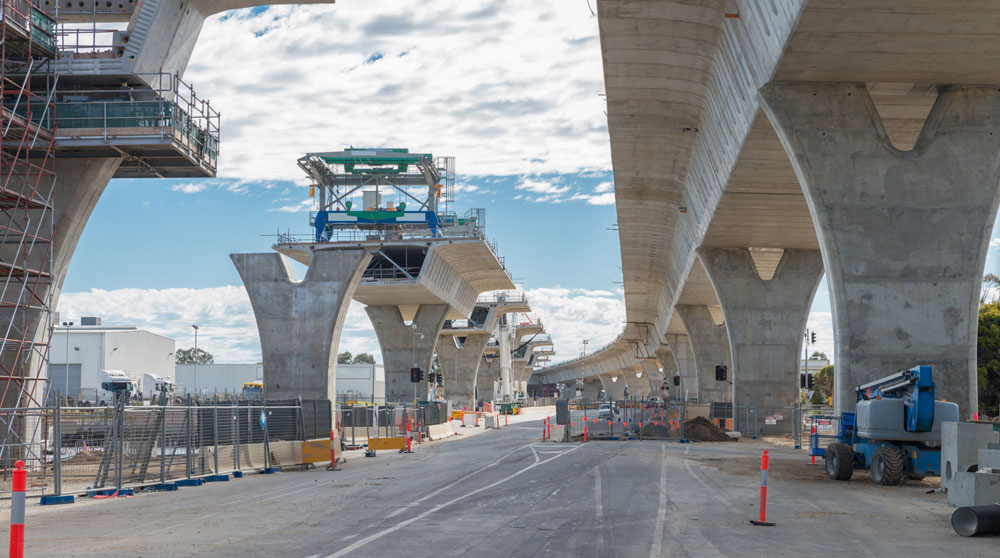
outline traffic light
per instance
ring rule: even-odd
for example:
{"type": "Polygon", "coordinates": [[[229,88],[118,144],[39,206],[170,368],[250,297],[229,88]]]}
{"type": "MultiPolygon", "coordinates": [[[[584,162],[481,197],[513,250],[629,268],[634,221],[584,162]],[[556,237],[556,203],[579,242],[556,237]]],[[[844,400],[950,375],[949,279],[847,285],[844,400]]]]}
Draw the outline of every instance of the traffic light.
{"type": "Polygon", "coordinates": [[[441,373],[440,372],[435,374],[435,380],[436,386],[441,387],[443,386],[443,378],[441,373]]]}
{"type": "Polygon", "coordinates": [[[807,374],[806,377],[807,378],[806,387],[809,389],[813,389],[814,385],[814,376],[810,374],[807,374]]]}
{"type": "Polygon", "coordinates": [[[814,344],[813,345],[816,343],[816,332],[814,331],[812,331],[810,335],[810,344],[814,344]]]}
{"type": "Polygon", "coordinates": [[[725,364],[720,364],[716,366],[715,372],[717,381],[726,381],[727,377],[727,368],[725,364]]]}
{"type": "Polygon", "coordinates": [[[675,375],[673,378],[673,385],[676,386],[680,386],[680,377],[679,375],[675,375]]]}
{"type": "Polygon", "coordinates": [[[423,377],[423,371],[418,367],[412,367],[410,371],[410,379],[411,383],[418,383],[422,381],[423,377]]]}
{"type": "Polygon", "coordinates": [[[805,389],[807,380],[806,381],[807,374],[800,374],[800,389],[805,389]]]}

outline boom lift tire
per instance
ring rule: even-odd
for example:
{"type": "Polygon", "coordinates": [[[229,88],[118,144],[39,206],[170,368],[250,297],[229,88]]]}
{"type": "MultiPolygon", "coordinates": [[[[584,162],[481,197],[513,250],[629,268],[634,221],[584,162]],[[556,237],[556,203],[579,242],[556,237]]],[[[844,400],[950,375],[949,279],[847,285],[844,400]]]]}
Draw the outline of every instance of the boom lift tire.
{"type": "Polygon", "coordinates": [[[851,479],[854,468],[853,458],[854,454],[853,448],[845,444],[839,443],[833,443],[826,448],[825,461],[825,466],[828,477],[833,480],[847,481],[851,479]]]}
{"type": "Polygon", "coordinates": [[[871,468],[872,479],[875,484],[883,486],[894,486],[899,485],[902,479],[904,471],[904,459],[902,451],[898,448],[890,446],[883,446],[878,448],[873,452],[871,468]]]}

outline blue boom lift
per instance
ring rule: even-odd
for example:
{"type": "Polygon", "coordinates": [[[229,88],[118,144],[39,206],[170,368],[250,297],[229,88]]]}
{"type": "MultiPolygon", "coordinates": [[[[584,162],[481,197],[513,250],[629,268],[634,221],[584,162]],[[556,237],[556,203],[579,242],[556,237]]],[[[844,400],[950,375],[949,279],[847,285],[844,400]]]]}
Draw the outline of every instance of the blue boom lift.
{"type": "Polygon", "coordinates": [[[842,413],[836,442],[823,449],[818,447],[818,434],[812,434],[811,454],[824,456],[826,472],[832,480],[850,480],[854,469],[871,469],[873,483],[887,486],[899,484],[905,474],[913,477],[940,476],[940,460],[941,422],[959,420],[958,406],[954,403],[935,400],[935,389],[930,366],[921,365],[857,387],[858,400],[855,412],[842,413]]]}

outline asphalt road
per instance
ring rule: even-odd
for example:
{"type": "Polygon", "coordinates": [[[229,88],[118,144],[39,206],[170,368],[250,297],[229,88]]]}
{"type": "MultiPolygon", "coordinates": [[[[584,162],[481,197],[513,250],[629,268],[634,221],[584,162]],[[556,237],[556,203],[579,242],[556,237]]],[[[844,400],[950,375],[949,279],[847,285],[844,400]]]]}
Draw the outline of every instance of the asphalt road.
{"type": "Polygon", "coordinates": [[[845,484],[826,480],[817,466],[808,469],[801,451],[770,447],[774,467],[770,479],[769,517],[777,527],[754,527],[747,522],[757,514],[760,443],[691,444],[613,441],[578,444],[539,443],[540,422],[419,446],[414,454],[382,453],[374,459],[352,458],[339,473],[320,470],[261,475],[167,493],[141,494],[129,499],[85,501],[69,506],[43,508],[30,503],[27,518],[27,556],[177,557],[184,556],[240,557],[523,556],[837,556],[996,556],[998,538],[968,539],[953,534],[943,493],[927,494],[928,486],[913,482],[894,488],[877,488],[862,477],[845,484]]]}

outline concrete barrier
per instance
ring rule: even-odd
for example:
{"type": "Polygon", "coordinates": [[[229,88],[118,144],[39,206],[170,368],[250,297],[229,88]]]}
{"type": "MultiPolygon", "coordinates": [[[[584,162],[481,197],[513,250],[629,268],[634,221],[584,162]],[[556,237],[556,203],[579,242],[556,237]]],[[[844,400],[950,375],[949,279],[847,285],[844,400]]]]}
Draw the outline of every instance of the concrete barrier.
{"type": "Polygon", "coordinates": [[[425,427],[427,438],[432,441],[442,439],[454,435],[455,433],[450,422],[445,422],[445,423],[434,425],[429,425],[425,427]]]}
{"type": "Polygon", "coordinates": [[[941,484],[947,491],[951,492],[951,483],[957,473],[967,472],[974,466],[978,466],[978,450],[998,441],[998,433],[993,430],[993,425],[984,423],[967,423],[946,421],[941,424],[941,484]]]}
{"type": "Polygon", "coordinates": [[[500,416],[496,413],[483,413],[484,423],[486,429],[492,428],[496,429],[501,427],[502,423],[500,416]]]}
{"type": "Polygon", "coordinates": [[[463,422],[464,426],[471,427],[478,426],[478,414],[474,412],[465,412],[463,415],[463,422]]]}

